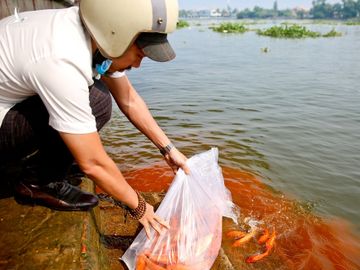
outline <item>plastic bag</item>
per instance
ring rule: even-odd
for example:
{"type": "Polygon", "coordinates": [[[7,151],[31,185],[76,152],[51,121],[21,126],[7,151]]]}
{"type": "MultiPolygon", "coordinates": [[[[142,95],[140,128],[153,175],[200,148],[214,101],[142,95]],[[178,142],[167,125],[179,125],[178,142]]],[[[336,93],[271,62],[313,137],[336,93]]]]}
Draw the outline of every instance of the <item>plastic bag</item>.
{"type": "Polygon", "coordinates": [[[206,270],[211,268],[218,254],[221,245],[222,229],[222,216],[231,217],[236,224],[238,214],[234,205],[231,200],[230,192],[225,187],[221,169],[218,165],[218,151],[216,147],[208,151],[191,157],[187,162],[191,172],[187,175],[179,169],[165,197],[155,213],[170,223],[170,230],[165,230],[160,235],[152,229],[150,240],[146,239],[144,228],[121,258],[126,264],[130,270],[155,270],[206,270]]]}

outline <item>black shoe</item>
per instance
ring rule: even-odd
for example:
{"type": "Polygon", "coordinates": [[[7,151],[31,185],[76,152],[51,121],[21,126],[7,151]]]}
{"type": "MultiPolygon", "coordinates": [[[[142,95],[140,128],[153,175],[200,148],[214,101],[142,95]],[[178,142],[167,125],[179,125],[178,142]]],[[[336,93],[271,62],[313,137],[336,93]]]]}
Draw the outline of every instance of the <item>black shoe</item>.
{"type": "Polygon", "coordinates": [[[15,194],[14,196],[16,201],[22,204],[41,205],[53,209],[63,211],[87,211],[94,207],[98,205],[98,198],[94,194],[80,190],[79,188],[73,186],[66,182],[55,182],[42,186],[21,182],[15,186],[15,194]]]}

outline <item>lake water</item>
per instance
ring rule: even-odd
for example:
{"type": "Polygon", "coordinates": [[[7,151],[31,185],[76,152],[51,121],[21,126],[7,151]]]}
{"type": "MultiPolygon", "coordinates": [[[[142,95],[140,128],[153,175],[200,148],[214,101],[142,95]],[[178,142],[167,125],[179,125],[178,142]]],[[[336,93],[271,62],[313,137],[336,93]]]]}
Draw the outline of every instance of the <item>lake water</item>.
{"type": "MultiPolygon", "coordinates": [[[[220,156],[219,161],[220,165],[253,173],[274,190],[310,207],[314,213],[328,217],[335,216],[343,218],[354,224],[358,232],[360,228],[360,100],[360,26],[330,25],[305,25],[310,29],[325,33],[334,28],[343,33],[343,37],[290,40],[258,36],[254,31],[243,34],[220,34],[208,29],[212,21],[203,20],[190,22],[192,27],[176,31],[168,37],[177,53],[176,59],[168,63],[160,63],[144,60],[140,69],[129,71],[128,75],[137,90],[147,103],[151,111],[176,146],[188,156],[207,150],[214,146],[219,148],[220,156]],[[266,46],[268,53],[262,52],[266,46]]],[[[162,159],[157,149],[132,127],[118,109],[114,108],[113,120],[101,133],[107,149],[122,170],[145,167],[162,159]]],[[[251,28],[263,28],[271,24],[254,24],[251,28]]]]}

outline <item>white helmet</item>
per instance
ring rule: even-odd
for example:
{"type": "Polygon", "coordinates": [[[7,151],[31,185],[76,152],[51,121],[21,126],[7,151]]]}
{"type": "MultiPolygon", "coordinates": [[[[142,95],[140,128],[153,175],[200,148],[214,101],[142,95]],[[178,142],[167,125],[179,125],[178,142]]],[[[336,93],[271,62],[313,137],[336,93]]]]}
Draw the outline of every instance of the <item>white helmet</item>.
{"type": "Polygon", "coordinates": [[[178,19],[178,5],[177,0],[80,0],[80,15],[83,22],[88,31],[96,43],[98,48],[103,56],[109,58],[116,58],[121,56],[135,41],[148,57],[156,61],[167,61],[174,58],[175,54],[167,40],[167,34],[175,30],[178,19]]]}

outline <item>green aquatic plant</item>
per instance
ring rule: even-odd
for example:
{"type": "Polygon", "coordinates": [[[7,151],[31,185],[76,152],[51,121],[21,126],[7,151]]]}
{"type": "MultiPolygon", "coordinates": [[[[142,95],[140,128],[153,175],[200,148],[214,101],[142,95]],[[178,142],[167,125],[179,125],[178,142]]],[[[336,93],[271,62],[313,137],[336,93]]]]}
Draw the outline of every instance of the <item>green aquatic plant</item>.
{"type": "Polygon", "coordinates": [[[208,27],[214,31],[222,33],[243,33],[249,30],[241,23],[233,23],[227,22],[229,23],[222,23],[218,26],[210,27],[208,27]]]}
{"type": "Polygon", "coordinates": [[[346,24],[344,25],[360,25],[360,21],[348,21],[344,23],[346,24]]]}
{"type": "Polygon", "coordinates": [[[294,24],[289,26],[290,25],[285,24],[285,25],[278,26],[274,26],[265,30],[259,30],[258,29],[257,34],[267,36],[281,38],[299,38],[312,37],[312,38],[321,36],[321,34],[317,32],[311,31],[307,29],[303,26],[294,24]]]}
{"type": "Polygon", "coordinates": [[[179,20],[177,23],[177,27],[178,29],[183,28],[189,27],[190,26],[188,22],[184,20],[179,20]]]}
{"type": "Polygon", "coordinates": [[[324,37],[335,37],[342,36],[342,33],[340,32],[336,32],[335,29],[333,29],[327,33],[321,36],[324,37]]]}
{"type": "Polygon", "coordinates": [[[268,29],[264,30],[259,30],[258,29],[257,34],[262,35],[273,37],[282,38],[304,38],[309,37],[313,38],[320,37],[335,37],[342,36],[342,33],[338,32],[333,29],[329,32],[325,34],[321,35],[321,33],[308,30],[306,27],[299,25],[293,24],[295,25],[282,24],[284,25],[278,26],[274,26],[268,29]]]}

